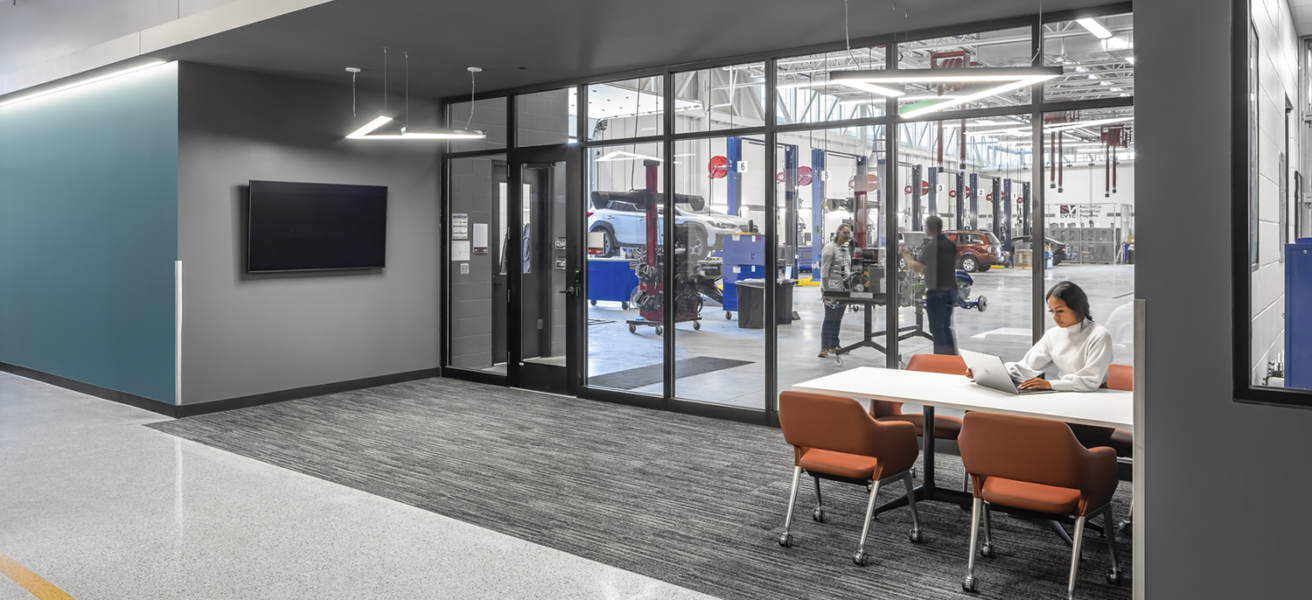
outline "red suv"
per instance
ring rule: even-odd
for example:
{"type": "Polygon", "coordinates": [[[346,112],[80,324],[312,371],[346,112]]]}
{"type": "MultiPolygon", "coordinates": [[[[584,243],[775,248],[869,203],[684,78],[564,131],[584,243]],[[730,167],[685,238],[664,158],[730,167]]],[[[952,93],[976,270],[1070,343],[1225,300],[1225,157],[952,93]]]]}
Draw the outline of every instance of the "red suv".
{"type": "Polygon", "coordinates": [[[996,264],[1002,264],[1005,260],[1002,244],[993,233],[985,231],[971,231],[949,230],[944,233],[958,245],[958,266],[961,270],[969,272],[984,271],[996,264]]]}

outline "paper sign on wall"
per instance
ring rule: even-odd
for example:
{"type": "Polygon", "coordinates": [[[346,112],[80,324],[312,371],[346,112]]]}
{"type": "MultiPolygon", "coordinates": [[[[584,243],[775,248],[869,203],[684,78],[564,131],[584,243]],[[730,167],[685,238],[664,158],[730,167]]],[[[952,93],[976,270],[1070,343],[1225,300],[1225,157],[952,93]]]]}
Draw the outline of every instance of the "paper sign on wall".
{"type": "Polygon", "coordinates": [[[469,241],[453,241],[451,248],[451,260],[454,262],[470,260],[471,254],[471,246],[469,241]]]}
{"type": "Polygon", "coordinates": [[[451,239],[456,240],[469,240],[469,231],[468,227],[469,221],[468,213],[456,213],[452,215],[451,224],[451,239]]]}
{"type": "Polygon", "coordinates": [[[484,223],[475,223],[473,227],[472,243],[473,247],[473,254],[482,255],[488,253],[488,224],[484,223]]]}

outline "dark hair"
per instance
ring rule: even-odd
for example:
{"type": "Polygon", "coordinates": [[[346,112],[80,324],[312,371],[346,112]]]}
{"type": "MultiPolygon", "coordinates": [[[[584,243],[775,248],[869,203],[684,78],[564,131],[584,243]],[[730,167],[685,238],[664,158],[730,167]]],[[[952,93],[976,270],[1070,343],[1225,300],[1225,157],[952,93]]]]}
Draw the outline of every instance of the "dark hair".
{"type": "Polygon", "coordinates": [[[1063,301],[1067,307],[1083,318],[1090,321],[1094,320],[1090,312],[1089,302],[1086,293],[1077,285],[1069,281],[1062,281],[1053,286],[1047,293],[1045,297],[1045,302],[1050,298],[1055,297],[1063,301]]]}
{"type": "Polygon", "coordinates": [[[937,235],[943,232],[943,223],[941,218],[937,216],[930,216],[926,218],[926,225],[927,231],[937,235]]]}

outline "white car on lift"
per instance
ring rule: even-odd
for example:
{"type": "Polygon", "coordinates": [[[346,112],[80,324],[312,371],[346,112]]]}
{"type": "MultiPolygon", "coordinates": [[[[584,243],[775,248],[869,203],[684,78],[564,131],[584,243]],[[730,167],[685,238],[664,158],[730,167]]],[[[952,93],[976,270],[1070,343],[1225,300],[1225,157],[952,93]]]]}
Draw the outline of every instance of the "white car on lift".
{"type": "MultiPolygon", "coordinates": [[[[593,209],[589,212],[588,231],[604,233],[604,257],[618,256],[623,248],[645,248],[647,237],[646,208],[645,202],[647,192],[592,192],[593,209]]],[[[747,219],[712,210],[706,207],[702,197],[676,193],[676,223],[689,226],[689,251],[692,256],[703,258],[713,250],[722,249],[724,237],[729,234],[751,232],[751,222],[747,219]]],[[[663,226],[663,219],[659,219],[657,225],[658,233],[663,226]]]]}

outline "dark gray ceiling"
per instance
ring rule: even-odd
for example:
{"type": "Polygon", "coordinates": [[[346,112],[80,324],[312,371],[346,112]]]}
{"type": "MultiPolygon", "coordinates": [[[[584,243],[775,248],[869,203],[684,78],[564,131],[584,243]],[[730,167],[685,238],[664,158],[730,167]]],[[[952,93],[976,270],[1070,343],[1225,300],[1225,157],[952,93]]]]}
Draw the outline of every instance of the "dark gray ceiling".
{"type": "MultiPolygon", "coordinates": [[[[403,74],[402,51],[410,52],[410,90],[415,95],[442,97],[468,92],[468,66],[480,66],[479,90],[494,90],[843,40],[843,0],[338,0],[156,53],[161,57],[347,84],[346,66],[363,67],[359,82],[365,87],[382,88],[383,45],[390,48],[391,90],[399,92],[403,74]]],[[[1040,0],[900,0],[895,11],[893,0],[850,0],[852,38],[1033,14],[1040,11],[1040,0]]],[[[1045,0],[1041,8],[1046,12],[1109,4],[1104,0],[1045,0]]]]}

